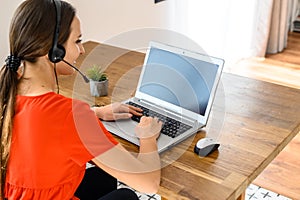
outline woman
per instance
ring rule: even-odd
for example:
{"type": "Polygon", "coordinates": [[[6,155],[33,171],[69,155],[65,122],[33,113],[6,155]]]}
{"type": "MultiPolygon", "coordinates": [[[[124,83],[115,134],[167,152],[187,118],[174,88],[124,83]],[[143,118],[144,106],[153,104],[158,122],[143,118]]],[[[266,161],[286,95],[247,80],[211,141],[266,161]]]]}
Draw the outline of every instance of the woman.
{"type": "Polygon", "coordinates": [[[63,58],[66,62],[74,63],[80,54],[84,54],[84,49],[81,43],[81,34],[80,21],[71,5],[63,1],[59,2],[60,8],[56,8],[59,0],[26,0],[18,7],[13,18],[10,29],[10,53],[0,73],[1,153],[1,199],[124,199],[137,199],[136,195],[130,190],[116,190],[116,179],[117,179],[142,192],[155,193],[159,187],[160,177],[160,164],[156,141],[162,125],[157,119],[142,117],[136,128],[136,133],[140,140],[140,148],[138,156],[134,156],[123,148],[108,132],[98,119],[109,120],[132,117],[132,114],[141,115],[141,110],[134,107],[121,104],[114,104],[91,110],[87,104],[76,100],[65,97],[56,93],[57,75],[69,75],[73,73],[73,69],[63,62],[54,62],[50,60],[55,41],[54,33],[58,23],[59,29],[57,43],[64,47],[66,54],[63,58]],[[86,163],[91,161],[98,167],[86,169],[86,163]],[[57,17],[60,13],[61,22],[57,23],[57,17]]]}

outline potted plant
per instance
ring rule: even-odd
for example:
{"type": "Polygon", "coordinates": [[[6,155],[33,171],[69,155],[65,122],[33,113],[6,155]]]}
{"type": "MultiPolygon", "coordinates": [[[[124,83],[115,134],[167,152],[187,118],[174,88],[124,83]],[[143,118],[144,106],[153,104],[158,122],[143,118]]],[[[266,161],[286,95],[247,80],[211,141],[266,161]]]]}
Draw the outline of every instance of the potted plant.
{"type": "Polygon", "coordinates": [[[90,80],[90,91],[92,96],[100,97],[101,96],[106,96],[108,93],[108,79],[107,75],[100,66],[96,65],[93,65],[93,66],[87,69],[86,74],[87,76],[90,80]]]}

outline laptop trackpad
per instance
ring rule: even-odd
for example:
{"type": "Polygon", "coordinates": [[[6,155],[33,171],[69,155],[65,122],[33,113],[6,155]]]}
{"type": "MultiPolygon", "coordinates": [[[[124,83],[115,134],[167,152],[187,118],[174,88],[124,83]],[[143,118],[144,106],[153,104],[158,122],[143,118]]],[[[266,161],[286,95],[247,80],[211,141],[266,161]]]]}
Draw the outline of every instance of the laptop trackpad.
{"type": "MultiPolygon", "coordinates": [[[[128,120],[122,120],[111,122],[104,121],[102,122],[107,129],[109,131],[114,134],[131,142],[137,145],[139,145],[139,140],[135,134],[135,128],[137,124],[138,123],[130,119],[126,119],[128,120]]],[[[159,137],[157,142],[159,151],[164,149],[168,147],[169,146],[171,142],[171,138],[163,134],[162,133],[159,137]]]]}
{"type": "Polygon", "coordinates": [[[124,120],[120,120],[112,122],[102,121],[107,130],[116,135],[129,141],[135,143],[133,144],[139,145],[139,141],[135,133],[135,128],[137,124],[138,123],[130,119],[126,119],[124,120]]]}

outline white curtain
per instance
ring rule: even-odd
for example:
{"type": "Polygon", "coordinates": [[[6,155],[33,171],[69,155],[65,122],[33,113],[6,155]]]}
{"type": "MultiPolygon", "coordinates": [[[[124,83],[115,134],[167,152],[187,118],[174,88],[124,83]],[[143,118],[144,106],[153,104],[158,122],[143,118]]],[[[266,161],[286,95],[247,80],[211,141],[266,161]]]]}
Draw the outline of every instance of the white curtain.
{"type": "MultiPolygon", "coordinates": [[[[270,14],[265,20],[269,20],[265,23],[268,24],[265,28],[269,34],[267,35],[266,40],[267,44],[266,49],[262,49],[262,53],[257,56],[265,56],[266,53],[270,53],[272,54],[276,53],[281,52],[286,48],[288,36],[288,33],[291,29],[293,21],[297,12],[295,13],[297,6],[298,0],[273,0],[268,3],[268,10],[272,11],[267,13],[270,14]]],[[[259,16],[263,16],[264,12],[260,10],[259,16]]],[[[260,4],[267,4],[267,1],[264,1],[260,4]]],[[[264,19],[261,19],[262,22],[264,19]]]]}
{"type": "Polygon", "coordinates": [[[298,0],[208,0],[174,0],[172,1],[184,3],[186,6],[177,8],[181,8],[188,9],[184,12],[184,16],[178,15],[171,17],[175,21],[174,25],[175,29],[181,26],[181,31],[200,45],[211,55],[224,58],[227,63],[233,63],[240,59],[251,57],[263,57],[268,53],[274,53],[282,51],[286,47],[288,32],[291,28],[295,16],[298,0]],[[182,16],[186,22],[183,24],[182,16]]]}
{"type": "Polygon", "coordinates": [[[185,24],[186,28],[183,30],[185,34],[195,41],[210,55],[223,58],[226,64],[229,64],[243,57],[249,57],[251,49],[254,12],[255,6],[255,0],[211,0],[185,0],[187,11],[187,20],[185,24]]]}

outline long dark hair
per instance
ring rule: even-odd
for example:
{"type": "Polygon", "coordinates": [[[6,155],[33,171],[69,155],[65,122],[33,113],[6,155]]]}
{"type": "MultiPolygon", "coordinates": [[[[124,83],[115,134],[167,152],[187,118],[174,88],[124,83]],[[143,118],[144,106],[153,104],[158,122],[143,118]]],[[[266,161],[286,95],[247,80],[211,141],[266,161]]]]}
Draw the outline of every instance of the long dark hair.
{"type": "MultiPolygon", "coordinates": [[[[9,54],[21,59],[21,61],[36,62],[37,58],[42,56],[47,55],[52,46],[54,32],[56,21],[56,13],[53,0],[25,0],[17,9],[11,23],[9,35],[10,46],[10,50],[9,54]]],[[[4,199],[4,191],[6,175],[6,170],[9,159],[10,148],[13,128],[13,120],[15,112],[15,107],[18,84],[20,80],[16,71],[9,68],[6,63],[1,69],[0,74],[0,116],[1,114],[0,125],[1,135],[0,164],[1,168],[0,179],[1,188],[0,199],[4,199]]],[[[75,9],[69,4],[62,1],[61,8],[61,24],[58,42],[63,45],[67,40],[70,34],[70,27],[75,15],[75,9]]]]}

